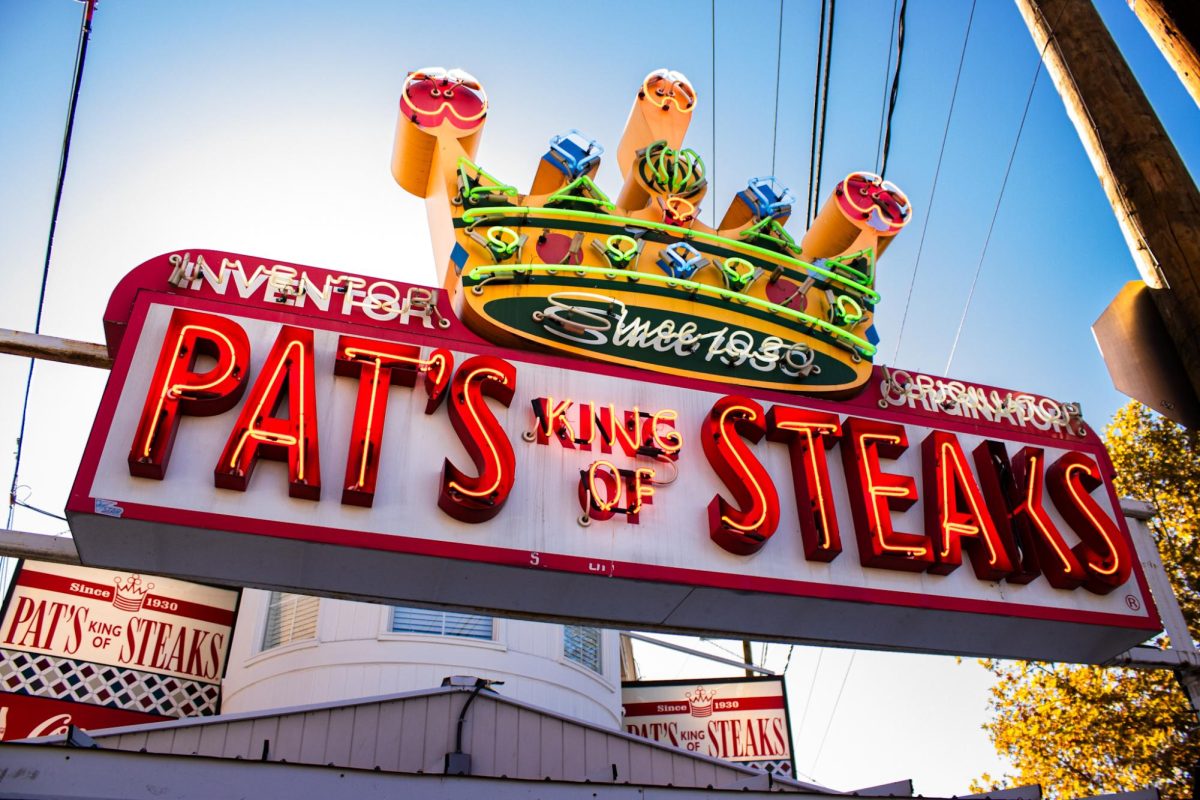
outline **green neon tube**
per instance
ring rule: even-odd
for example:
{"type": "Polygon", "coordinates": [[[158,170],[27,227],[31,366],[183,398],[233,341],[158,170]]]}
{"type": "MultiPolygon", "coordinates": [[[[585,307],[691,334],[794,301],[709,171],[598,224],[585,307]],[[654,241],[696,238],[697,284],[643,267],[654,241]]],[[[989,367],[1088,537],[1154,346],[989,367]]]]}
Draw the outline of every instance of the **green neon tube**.
{"type": "Polygon", "coordinates": [[[539,207],[515,206],[492,206],[469,209],[463,212],[461,219],[469,225],[482,216],[528,216],[534,212],[544,216],[575,217],[656,230],[675,234],[684,238],[698,238],[728,247],[759,255],[770,260],[787,265],[805,272],[819,275],[834,283],[843,285],[858,291],[873,304],[880,302],[880,295],[872,289],[822,268],[757,246],[709,233],[652,221],[603,214],[539,207]]]}

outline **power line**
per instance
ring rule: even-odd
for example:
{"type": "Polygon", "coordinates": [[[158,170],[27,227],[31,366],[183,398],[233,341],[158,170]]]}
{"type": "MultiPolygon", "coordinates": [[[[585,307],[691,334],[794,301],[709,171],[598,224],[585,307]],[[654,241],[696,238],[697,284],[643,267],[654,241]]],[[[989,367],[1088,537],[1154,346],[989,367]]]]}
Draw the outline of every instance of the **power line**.
{"type": "MultiPolygon", "coordinates": [[[[40,333],[45,303],[54,240],[69,156],[70,145],[93,15],[97,0],[84,0],[84,6],[75,66],[64,132],[46,247],[33,333],[40,333]]],[[[31,358],[25,384],[14,461],[14,466],[7,520],[7,528],[12,529],[15,511],[17,505],[33,508],[17,501],[17,494],[31,387],[36,360],[31,358]]]]}
{"type": "Polygon", "coordinates": [[[744,662],[744,653],[738,653],[722,645],[716,640],[702,637],[701,640],[726,653],[732,657],[744,662]]]}
{"type": "Polygon", "coordinates": [[[818,652],[818,657],[813,676],[801,715],[800,721],[796,731],[796,741],[799,742],[801,736],[811,703],[814,688],[818,678],[825,650],[821,648],[818,652]]]}
{"type": "Polygon", "coordinates": [[[891,32],[895,31],[899,0],[893,0],[893,13],[889,29],[888,43],[889,47],[887,58],[885,65],[883,86],[881,90],[881,108],[879,126],[879,133],[877,137],[876,172],[880,172],[880,160],[882,145],[884,124],[888,106],[888,92],[889,80],[891,76],[893,48],[895,43],[895,38],[891,32]]]}
{"type": "Polygon", "coordinates": [[[956,352],[985,258],[995,226],[1000,208],[1003,199],[1035,91],[1043,67],[1045,50],[1053,40],[1058,19],[1055,26],[1051,28],[1045,44],[1039,53],[1037,66],[1027,96],[1015,139],[1009,156],[998,195],[964,306],[947,361],[944,374],[948,374],[956,352]]]}
{"type": "Polygon", "coordinates": [[[718,224],[717,217],[717,198],[715,172],[717,149],[716,96],[717,76],[716,65],[716,0],[711,0],[711,68],[712,72],[711,81],[713,98],[712,103],[712,159],[709,174],[712,184],[712,226],[715,230],[718,224]]]}
{"type": "Polygon", "coordinates": [[[908,288],[900,326],[891,362],[896,363],[900,349],[905,328],[916,277],[918,272],[937,188],[947,139],[955,105],[974,15],[977,1],[973,0],[969,15],[947,115],[936,164],[931,188],[929,204],[925,212],[920,239],[908,288]]]}
{"type": "Polygon", "coordinates": [[[886,171],[890,149],[893,116],[896,108],[903,60],[905,35],[905,26],[907,6],[907,0],[902,0],[900,7],[897,29],[896,63],[888,103],[888,108],[884,132],[881,158],[879,164],[879,173],[882,177],[886,171]]]}
{"type": "Polygon", "coordinates": [[[810,767],[810,773],[814,772],[821,756],[830,730],[833,722],[836,717],[836,712],[841,699],[852,667],[858,651],[853,651],[844,673],[842,681],[837,694],[824,732],[819,745],[816,756],[813,761],[810,767]]]}
{"type": "Polygon", "coordinates": [[[814,221],[820,206],[820,183],[822,168],[824,143],[827,115],[828,91],[830,78],[835,16],[835,0],[827,0],[829,6],[827,43],[825,49],[824,73],[822,83],[821,94],[820,131],[812,179],[814,194],[810,209],[811,217],[809,221],[809,226],[814,221]]]}
{"type": "Polygon", "coordinates": [[[809,177],[805,221],[807,227],[811,227],[813,216],[813,205],[814,185],[817,181],[816,176],[818,119],[822,82],[822,66],[824,62],[825,34],[825,27],[827,3],[822,0],[820,12],[818,34],[818,47],[814,80],[812,121],[811,125],[810,142],[809,177]]]}
{"type": "Polygon", "coordinates": [[[783,19],[784,7],[783,0],[780,0],[779,7],[776,70],[776,82],[774,104],[773,129],[771,172],[773,178],[776,174],[776,155],[778,132],[779,103],[781,84],[781,74],[783,19]]]}

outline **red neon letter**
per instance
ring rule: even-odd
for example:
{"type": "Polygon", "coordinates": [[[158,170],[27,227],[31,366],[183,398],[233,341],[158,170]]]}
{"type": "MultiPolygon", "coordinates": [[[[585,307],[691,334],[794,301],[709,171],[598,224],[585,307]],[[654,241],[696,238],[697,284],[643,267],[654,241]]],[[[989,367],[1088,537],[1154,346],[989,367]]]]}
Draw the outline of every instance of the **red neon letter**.
{"type": "Polygon", "coordinates": [[[1027,447],[1019,451],[1013,461],[1014,478],[1020,493],[1019,505],[1012,513],[1012,520],[1027,522],[1034,535],[1033,546],[1042,569],[1049,583],[1057,589],[1074,589],[1081,585],[1086,577],[1084,570],[1074,552],[1068,547],[1044,506],[1045,459],[1041,448],[1027,447]]]}
{"type": "Polygon", "coordinates": [[[646,417],[642,427],[643,450],[648,453],[654,450],[655,457],[664,456],[671,461],[677,461],[683,445],[683,437],[675,428],[675,422],[678,418],[678,412],[672,409],[664,409],[646,417]],[[659,425],[664,426],[668,429],[665,434],[659,431],[659,425]]]}
{"type": "Polygon", "coordinates": [[[616,513],[624,513],[627,523],[638,524],[640,512],[644,505],[653,504],[655,471],[651,468],[640,468],[633,470],[619,469],[609,461],[599,460],[580,472],[578,496],[581,507],[590,519],[600,521],[608,520],[616,513]],[[623,499],[626,504],[623,508],[620,504],[623,499]]]}
{"type": "Polygon", "coordinates": [[[654,469],[644,467],[624,472],[627,484],[626,489],[630,504],[626,520],[637,525],[640,512],[644,505],[652,504],[655,491],[653,487],[656,476],[654,469]]]}
{"type": "Polygon", "coordinates": [[[1056,507],[1072,530],[1080,537],[1081,541],[1072,551],[1085,568],[1087,576],[1083,584],[1085,589],[1098,594],[1106,594],[1125,583],[1131,575],[1131,558],[1128,545],[1113,520],[1091,496],[1091,492],[1103,484],[1099,467],[1092,459],[1082,453],[1072,451],[1065,454],[1054,462],[1047,476],[1050,493],[1056,507]]]}
{"type": "Polygon", "coordinates": [[[621,447],[625,455],[631,457],[636,456],[642,443],[638,441],[640,429],[639,421],[641,416],[638,406],[624,413],[624,424],[617,422],[617,413],[613,404],[609,404],[605,407],[601,408],[598,417],[598,425],[601,437],[601,452],[608,454],[612,452],[612,445],[615,440],[621,447]]]}
{"type": "Polygon", "coordinates": [[[573,404],[573,400],[567,399],[556,402],[553,397],[539,397],[531,401],[537,425],[536,440],[538,444],[547,445],[553,435],[563,447],[574,450],[576,435],[567,418],[567,412],[573,404]]]}
{"type": "Polygon", "coordinates": [[[801,534],[806,558],[811,561],[830,562],[842,551],[838,522],[834,506],[826,451],[836,444],[842,433],[839,417],[835,414],[777,405],[771,408],[767,417],[767,438],[772,441],[785,442],[788,447],[801,534]]]}
{"type": "Polygon", "coordinates": [[[910,476],[881,472],[879,458],[897,459],[909,445],[903,425],[859,418],[848,418],[844,424],[846,442],[841,447],[847,484],[852,495],[851,504],[862,565],[908,571],[924,571],[933,560],[931,543],[927,536],[895,531],[891,517],[891,510],[904,511],[914,504],[918,497],[914,479],[910,476]]]}
{"type": "Polygon", "coordinates": [[[949,574],[961,565],[963,548],[967,549],[976,576],[982,580],[995,581],[1007,576],[1012,570],[1011,562],[958,440],[954,434],[935,430],[926,437],[922,445],[926,527],[926,532],[933,535],[936,562],[928,571],[938,574],[949,574]]]}
{"type": "Polygon", "coordinates": [[[985,503],[1013,569],[1004,579],[1012,584],[1027,584],[1042,574],[1035,541],[1036,535],[1026,515],[1013,516],[1023,499],[1015,480],[1005,444],[999,441],[983,440],[972,453],[985,503]]]}
{"type": "Polygon", "coordinates": [[[233,429],[214,472],[216,487],[245,491],[259,457],[287,461],[290,496],[305,499],[320,500],[320,476],[313,343],[313,332],[308,329],[284,325],[281,329],[233,429]],[[286,395],[288,416],[282,419],[276,415],[286,395]]]}
{"type": "Polygon", "coordinates": [[[617,512],[623,489],[617,468],[611,462],[600,460],[593,463],[586,469],[580,471],[580,480],[578,494],[581,507],[591,520],[607,521],[617,512]]]}
{"type": "Polygon", "coordinates": [[[490,519],[497,515],[510,495],[515,477],[515,459],[512,446],[501,426],[485,402],[484,397],[492,397],[507,407],[513,399],[516,379],[515,367],[507,361],[491,356],[476,356],[467,360],[455,374],[451,388],[448,410],[455,430],[479,472],[478,478],[461,473],[447,458],[444,463],[438,506],[459,521],[475,523],[490,519]]]}
{"type": "Polygon", "coordinates": [[[130,475],[162,480],[165,474],[181,415],[210,416],[229,410],[238,402],[244,392],[249,374],[250,347],[244,330],[232,320],[211,314],[176,309],[170,319],[128,459],[130,475]],[[216,359],[216,364],[204,373],[195,372],[196,362],[201,354],[216,359]]]}
{"type": "Polygon", "coordinates": [[[341,503],[366,507],[372,506],[380,463],[382,438],[386,417],[389,385],[414,386],[418,373],[423,373],[429,399],[426,406],[426,414],[433,413],[443,398],[453,370],[453,356],[446,350],[436,349],[428,359],[421,359],[421,347],[342,335],[339,340],[334,372],[338,376],[359,378],[359,390],[357,396],[341,503]]]}
{"type": "Polygon", "coordinates": [[[735,498],[740,508],[733,507],[718,494],[714,496],[708,507],[710,535],[713,541],[731,553],[749,555],[759,550],[776,530],[779,519],[779,503],[776,489],[769,476],[741,437],[757,443],[766,432],[765,413],[761,406],[752,400],[735,396],[726,396],[717,401],[703,422],[701,435],[705,454],[710,464],[735,498]]]}

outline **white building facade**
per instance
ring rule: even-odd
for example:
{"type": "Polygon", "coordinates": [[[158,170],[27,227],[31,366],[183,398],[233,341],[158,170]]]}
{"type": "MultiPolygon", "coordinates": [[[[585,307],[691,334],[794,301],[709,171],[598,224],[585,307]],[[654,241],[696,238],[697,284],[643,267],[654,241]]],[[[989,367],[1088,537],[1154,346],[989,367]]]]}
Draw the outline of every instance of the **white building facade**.
{"type": "Polygon", "coordinates": [[[248,589],[244,591],[222,691],[222,712],[233,713],[356,699],[438,687],[446,676],[467,675],[501,683],[493,688],[504,696],[586,722],[615,729],[621,726],[621,678],[619,633],[592,627],[550,624],[470,614],[364,603],[248,589]]]}

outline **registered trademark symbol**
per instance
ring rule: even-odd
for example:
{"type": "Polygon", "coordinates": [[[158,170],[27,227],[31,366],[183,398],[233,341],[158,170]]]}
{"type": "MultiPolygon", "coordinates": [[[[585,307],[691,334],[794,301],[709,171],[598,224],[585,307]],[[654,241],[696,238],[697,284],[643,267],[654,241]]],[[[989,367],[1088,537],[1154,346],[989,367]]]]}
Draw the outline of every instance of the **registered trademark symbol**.
{"type": "Polygon", "coordinates": [[[1138,598],[1132,595],[1126,595],[1125,602],[1129,609],[1135,611],[1140,610],[1141,604],[1138,598]]]}

